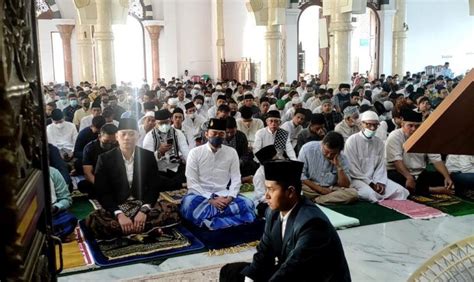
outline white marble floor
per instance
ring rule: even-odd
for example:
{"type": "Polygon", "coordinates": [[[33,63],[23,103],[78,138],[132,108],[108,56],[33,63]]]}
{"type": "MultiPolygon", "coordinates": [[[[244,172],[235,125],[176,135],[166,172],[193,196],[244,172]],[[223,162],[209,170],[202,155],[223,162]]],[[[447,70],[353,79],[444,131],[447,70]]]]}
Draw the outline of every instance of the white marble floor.
{"type": "MultiPolygon", "coordinates": [[[[353,281],[405,281],[423,262],[445,246],[474,234],[474,215],[459,217],[445,217],[428,220],[405,220],[359,227],[338,231],[342,241],[353,281]]],[[[251,249],[240,253],[209,257],[206,253],[193,254],[169,259],[158,266],[144,263],[95,271],[79,274],[60,277],[58,281],[113,281],[153,275],[169,272],[232,262],[250,260],[255,250],[251,249]]]]}

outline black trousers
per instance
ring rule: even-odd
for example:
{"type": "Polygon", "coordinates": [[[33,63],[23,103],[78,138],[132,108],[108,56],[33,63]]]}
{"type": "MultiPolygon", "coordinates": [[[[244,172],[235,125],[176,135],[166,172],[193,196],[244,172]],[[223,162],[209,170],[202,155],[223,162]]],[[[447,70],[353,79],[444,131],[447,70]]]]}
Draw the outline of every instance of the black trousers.
{"type": "Polygon", "coordinates": [[[178,168],[177,172],[176,172],[169,170],[165,171],[167,172],[159,171],[160,179],[164,184],[164,188],[167,192],[168,191],[178,190],[183,188],[183,183],[186,183],[185,170],[185,166],[184,164],[180,164],[178,168]]]}
{"type": "MultiPolygon", "coordinates": [[[[422,195],[429,195],[429,187],[444,186],[444,177],[439,172],[435,171],[428,171],[424,170],[418,177],[415,181],[416,181],[415,194],[422,195]]],[[[387,173],[389,179],[399,184],[405,188],[406,180],[407,180],[402,174],[395,170],[388,170],[387,173]]]]}
{"type": "Polygon", "coordinates": [[[220,271],[219,280],[221,282],[242,282],[245,280],[245,276],[241,274],[241,271],[251,263],[241,262],[236,262],[238,263],[233,263],[227,264],[222,267],[220,271]]]}
{"type": "Polygon", "coordinates": [[[87,180],[81,180],[77,185],[78,190],[83,193],[87,193],[89,198],[93,199],[97,196],[95,192],[94,185],[95,184],[93,184],[87,180]]]}

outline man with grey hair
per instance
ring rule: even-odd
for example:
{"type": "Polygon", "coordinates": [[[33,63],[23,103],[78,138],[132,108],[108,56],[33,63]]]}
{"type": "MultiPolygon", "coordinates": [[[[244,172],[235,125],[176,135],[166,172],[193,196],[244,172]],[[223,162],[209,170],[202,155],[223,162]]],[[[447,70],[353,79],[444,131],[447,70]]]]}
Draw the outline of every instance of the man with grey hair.
{"type": "Polygon", "coordinates": [[[339,133],[344,137],[344,141],[346,141],[348,137],[359,132],[360,130],[359,115],[359,111],[357,106],[347,106],[343,111],[344,119],[339,123],[335,126],[335,131],[339,133]]]}

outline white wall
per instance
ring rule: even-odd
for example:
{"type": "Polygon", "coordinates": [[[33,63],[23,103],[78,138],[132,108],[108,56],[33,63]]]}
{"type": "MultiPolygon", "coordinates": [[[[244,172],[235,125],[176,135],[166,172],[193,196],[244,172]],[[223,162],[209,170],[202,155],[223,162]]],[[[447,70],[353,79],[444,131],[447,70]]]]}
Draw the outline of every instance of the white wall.
{"type": "MultiPolygon", "coordinates": [[[[56,25],[61,24],[71,24],[71,20],[54,19],[56,20],[38,20],[38,41],[40,52],[41,67],[42,79],[42,83],[46,84],[50,82],[54,82],[53,59],[53,53],[51,37],[51,32],[58,32],[56,25]]],[[[77,37],[75,28],[72,32],[71,41],[72,64],[73,78],[73,83],[78,85],[79,81],[79,62],[77,46],[77,37]]]]}
{"type": "Polygon", "coordinates": [[[422,70],[426,65],[442,65],[446,61],[450,61],[450,67],[456,75],[460,74],[473,67],[474,67],[474,16],[469,16],[469,6],[467,0],[411,0],[407,2],[407,23],[409,27],[406,49],[407,48],[405,64],[407,70],[414,72],[422,70]]]}

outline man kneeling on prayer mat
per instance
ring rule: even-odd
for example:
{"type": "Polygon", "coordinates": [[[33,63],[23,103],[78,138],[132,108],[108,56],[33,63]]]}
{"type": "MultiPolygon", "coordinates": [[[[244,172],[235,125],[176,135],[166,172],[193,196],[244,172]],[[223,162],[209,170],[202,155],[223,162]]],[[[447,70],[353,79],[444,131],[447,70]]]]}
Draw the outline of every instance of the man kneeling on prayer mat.
{"type": "Polygon", "coordinates": [[[235,149],[222,144],[226,134],[226,120],[214,119],[210,119],[206,134],[207,144],[192,149],[189,153],[186,165],[186,173],[188,193],[182,200],[181,205],[181,213],[184,218],[196,225],[200,227],[205,226],[211,230],[221,229],[229,227],[253,222],[255,219],[254,206],[251,200],[239,194],[241,183],[241,178],[239,166],[239,158],[235,149]]]}
{"type": "Polygon", "coordinates": [[[160,179],[154,153],[136,146],[138,135],[138,127],[135,119],[126,118],[120,120],[119,127],[115,137],[119,143],[118,147],[100,155],[97,162],[95,173],[95,187],[98,199],[103,208],[92,212],[86,219],[85,224],[97,239],[111,239],[132,234],[138,234],[155,230],[159,233],[159,227],[166,226],[177,223],[179,219],[178,207],[173,204],[156,203],[160,192],[160,179]]]}
{"type": "Polygon", "coordinates": [[[225,265],[220,272],[220,281],[342,281],[350,281],[351,277],[340,239],[336,231],[324,213],[312,202],[301,195],[301,179],[303,163],[295,161],[271,161],[264,163],[266,192],[265,196],[271,210],[267,211],[264,233],[257,247],[257,251],[253,258],[252,263],[234,263],[225,265]]]}

